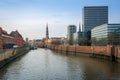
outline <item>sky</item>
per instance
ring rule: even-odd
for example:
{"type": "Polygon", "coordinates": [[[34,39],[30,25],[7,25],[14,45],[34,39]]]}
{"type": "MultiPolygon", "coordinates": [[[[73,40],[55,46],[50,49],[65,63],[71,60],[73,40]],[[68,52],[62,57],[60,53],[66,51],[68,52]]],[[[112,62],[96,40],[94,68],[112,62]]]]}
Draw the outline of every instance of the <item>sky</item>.
{"type": "Polygon", "coordinates": [[[41,38],[45,37],[46,27],[46,23],[48,23],[49,32],[49,36],[52,37],[66,37],[67,33],[67,26],[70,25],[76,25],[78,28],[79,23],[82,23],[82,8],[85,6],[108,6],[109,8],[109,23],[120,23],[120,15],[119,17],[120,11],[120,4],[119,6],[120,0],[0,0],[0,27],[1,27],[9,33],[12,31],[18,30],[22,35],[24,38],[24,40],[27,36],[30,39],[43,39],[41,38]]]}

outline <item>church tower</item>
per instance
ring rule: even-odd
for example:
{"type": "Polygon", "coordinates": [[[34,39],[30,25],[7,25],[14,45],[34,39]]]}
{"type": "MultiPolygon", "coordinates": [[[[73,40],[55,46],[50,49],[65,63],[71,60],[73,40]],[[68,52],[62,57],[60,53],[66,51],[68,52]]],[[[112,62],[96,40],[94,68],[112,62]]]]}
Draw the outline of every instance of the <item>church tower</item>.
{"type": "Polygon", "coordinates": [[[49,39],[49,35],[48,26],[48,22],[46,25],[46,39],[49,39]]]}
{"type": "Polygon", "coordinates": [[[81,24],[79,22],[79,31],[77,32],[81,32],[81,24]]]}

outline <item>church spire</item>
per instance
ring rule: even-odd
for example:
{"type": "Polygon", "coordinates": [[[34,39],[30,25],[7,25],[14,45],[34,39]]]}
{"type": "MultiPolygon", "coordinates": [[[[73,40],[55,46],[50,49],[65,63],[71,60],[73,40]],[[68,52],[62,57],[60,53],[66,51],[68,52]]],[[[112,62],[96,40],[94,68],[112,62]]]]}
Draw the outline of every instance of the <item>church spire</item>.
{"type": "Polygon", "coordinates": [[[48,26],[48,22],[46,25],[46,39],[49,39],[49,35],[48,26]]]}
{"type": "Polygon", "coordinates": [[[79,22],[79,32],[81,32],[81,24],[79,22]]]}

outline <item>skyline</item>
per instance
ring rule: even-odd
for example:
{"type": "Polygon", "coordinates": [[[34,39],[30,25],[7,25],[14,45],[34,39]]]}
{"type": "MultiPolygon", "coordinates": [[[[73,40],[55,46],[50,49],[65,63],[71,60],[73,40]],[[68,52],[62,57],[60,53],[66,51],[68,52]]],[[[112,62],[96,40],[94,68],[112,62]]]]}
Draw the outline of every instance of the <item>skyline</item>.
{"type": "Polygon", "coordinates": [[[120,1],[108,0],[100,0],[96,1],[90,0],[53,0],[1,0],[0,3],[0,27],[1,27],[5,30],[10,33],[12,31],[18,30],[22,35],[24,38],[24,40],[27,36],[30,39],[41,39],[47,35],[45,35],[46,29],[46,23],[48,23],[49,33],[50,37],[66,37],[67,33],[67,26],[70,25],[76,25],[78,29],[79,23],[83,24],[82,23],[82,8],[85,6],[108,6],[109,10],[109,23],[120,23],[120,17],[119,15],[120,11],[118,10],[120,6],[119,5],[120,1]]]}

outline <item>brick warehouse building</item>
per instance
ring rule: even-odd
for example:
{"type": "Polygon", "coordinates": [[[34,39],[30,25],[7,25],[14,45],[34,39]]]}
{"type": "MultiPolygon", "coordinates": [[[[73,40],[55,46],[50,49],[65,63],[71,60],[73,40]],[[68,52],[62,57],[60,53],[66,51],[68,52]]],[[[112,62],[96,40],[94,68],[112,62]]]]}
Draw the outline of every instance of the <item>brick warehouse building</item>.
{"type": "Polygon", "coordinates": [[[3,30],[0,26],[0,49],[6,49],[11,48],[14,46],[12,45],[24,46],[25,45],[25,41],[24,41],[22,36],[21,35],[16,29],[16,31],[12,31],[9,35],[7,32],[8,31],[3,30]]]}

